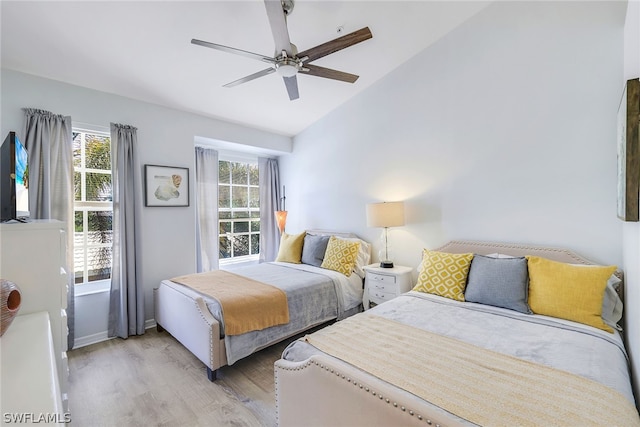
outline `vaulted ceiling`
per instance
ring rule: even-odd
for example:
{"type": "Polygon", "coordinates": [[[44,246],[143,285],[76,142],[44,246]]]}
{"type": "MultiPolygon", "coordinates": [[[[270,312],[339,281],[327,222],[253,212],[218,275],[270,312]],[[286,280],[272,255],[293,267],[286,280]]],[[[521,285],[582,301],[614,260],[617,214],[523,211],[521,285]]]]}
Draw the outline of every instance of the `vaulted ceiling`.
{"type": "MultiPolygon", "coordinates": [[[[373,38],[317,60],[313,64],[359,75],[355,84],[298,74],[300,99],[290,101],[281,77],[274,73],[232,88],[223,85],[261,70],[269,65],[252,59],[194,45],[189,42],[195,38],[269,56],[274,56],[274,43],[264,3],[260,0],[204,1],[3,1],[1,5],[1,59],[2,67],[190,112],[291,136],[295,135],[378,80],[484,8],[490,2],[470,1],[321,1],[297,0],[287,22],[291,41],[302,51],[364,27],[370,27],[373,38]]],[[[398,85],[416,83],[397,81],[398,85]]]]}

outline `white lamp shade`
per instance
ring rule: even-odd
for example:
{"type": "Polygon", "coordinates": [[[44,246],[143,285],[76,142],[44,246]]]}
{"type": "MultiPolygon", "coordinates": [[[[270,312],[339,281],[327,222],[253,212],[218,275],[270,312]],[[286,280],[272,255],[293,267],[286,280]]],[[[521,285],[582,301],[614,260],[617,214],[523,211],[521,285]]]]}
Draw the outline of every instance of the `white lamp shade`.
{"type": "Polygon", "coordinates": [[[366,206],[367,224],[368,227],[391,227],[402,226],[405,224],[404,217],[404,206],[403,202],[384,202],[382,203],[371,203],[366,206]]]}

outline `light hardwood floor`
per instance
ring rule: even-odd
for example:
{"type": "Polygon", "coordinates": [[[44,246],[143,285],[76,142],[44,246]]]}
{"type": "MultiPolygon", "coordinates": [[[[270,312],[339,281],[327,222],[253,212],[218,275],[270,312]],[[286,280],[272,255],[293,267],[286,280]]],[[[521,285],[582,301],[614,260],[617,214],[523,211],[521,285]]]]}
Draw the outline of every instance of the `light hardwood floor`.
{"type": "Polygon", "coordinates": [[[155,329],[148,329],[144,335],[131,337],[126,340],[116,339],[69,351],[70,384],[69,403],[72,418],[71,425],[75,427],[98,426],[276,426],[273,365],[291,339],[270,347],[218,371],[218,379],[212,383],[207,379],[205,366],[167,332],[158,333],[155,329]]]}

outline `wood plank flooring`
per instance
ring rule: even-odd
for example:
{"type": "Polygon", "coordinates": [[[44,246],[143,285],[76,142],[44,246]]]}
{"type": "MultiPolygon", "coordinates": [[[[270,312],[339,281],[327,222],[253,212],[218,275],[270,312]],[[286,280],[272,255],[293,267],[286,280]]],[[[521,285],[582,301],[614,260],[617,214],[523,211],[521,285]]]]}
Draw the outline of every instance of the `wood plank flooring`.
{"type": "Polygon", "coordinates": [[[71,425],[75,427],[94,426],[248,426],[271,427],[276,425],[273,366],[286,346],[293,338],[270,347],[218,371],[218,379],[212,383],[207,379],[205,366],[167,332],[158,333],[155,329],[148,329],[144,335],[131,337],[126,340],[114,339],[78,349],[69,352],[70,377],[69,382],[69,404],[71,415],[71,425]]]}

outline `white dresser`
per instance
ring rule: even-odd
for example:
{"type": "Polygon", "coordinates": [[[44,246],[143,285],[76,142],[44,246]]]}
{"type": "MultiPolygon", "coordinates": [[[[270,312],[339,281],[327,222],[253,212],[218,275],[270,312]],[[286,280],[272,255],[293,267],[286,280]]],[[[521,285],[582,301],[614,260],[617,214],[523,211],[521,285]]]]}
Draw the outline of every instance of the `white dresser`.
{"type": "Polygon", "coordinates": [[[48,312],[43,311],[35,313],[18,315],[0,339],[1,354],[0,377],[2,392],[0,398],[0,403],[2,414],[2,424],[14,424],[23,425],[40,424],[61,426],[70,421],[70,415],[63,405],[55,361],[54,349],[48,312]]]}
{"type": "MultiPolygon", "coordinates": [[[[63,222],[52,220],[36,220],[26,223],[0,223],[0,277],[18,285],[21,293],[21,304],[18,316],[44,311],[48,312],[55,359],[64,410],[68,410],[68,375],[67,342],[68,331],[66,314],[68,285],[67,274],[65,270],[67,251],[66,231],[63,222]]],[[[11,324],[9,331],[15,325],[11,324]]],[[[3,371],[5,362],[3,357],[3,371]]]]}

